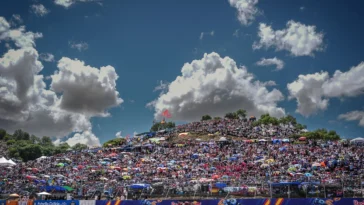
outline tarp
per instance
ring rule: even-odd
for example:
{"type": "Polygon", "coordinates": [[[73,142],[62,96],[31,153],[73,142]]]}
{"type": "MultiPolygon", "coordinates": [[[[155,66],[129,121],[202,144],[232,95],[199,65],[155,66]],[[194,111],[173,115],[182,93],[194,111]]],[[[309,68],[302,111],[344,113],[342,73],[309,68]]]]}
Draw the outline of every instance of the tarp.
{"type": "Polygon", "coordinates": [[[52,192],[55,191],[66,191],[66,189],[60,186],[43,186],[45,187],[40,187],[40,191],[52,192]]]}
{"type": "Polygon", "coordinates": [[[279,183],[271,183],[273,187],[274,186],[283,186],[294,185],[298,185],[301,183],[299,182],[281,182],[279,183]]]}

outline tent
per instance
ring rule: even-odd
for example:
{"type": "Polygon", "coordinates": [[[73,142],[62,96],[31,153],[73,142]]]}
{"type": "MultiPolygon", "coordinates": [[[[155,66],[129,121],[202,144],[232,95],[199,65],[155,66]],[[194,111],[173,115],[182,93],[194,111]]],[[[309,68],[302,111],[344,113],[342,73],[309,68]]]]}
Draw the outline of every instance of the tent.
{"type": "Polygon", "coordinates": [[[0,159],[0,166],[13,166],[17,164],[11,160],[7,160],[7,159],[3,157],[1,158],[0,159]]]}
{"type": "Polygon", "coordinates": [[[190,133],[186,132],[185,133],[181,133],[177,135],[180,137],[183,137],[188,135],[190,133]]]}
{"type": "Polygon", "coordinates": [[[352,140],[350,140],[350,143],[364,143],[364,138],[356,138],[352,140]]]}
{"type": "Polygon", "coordinates": [[[150,184],[134,184],[130,185],[130,188],[135,189],[143,189],[151,187],[150,186],[150,184]]]}

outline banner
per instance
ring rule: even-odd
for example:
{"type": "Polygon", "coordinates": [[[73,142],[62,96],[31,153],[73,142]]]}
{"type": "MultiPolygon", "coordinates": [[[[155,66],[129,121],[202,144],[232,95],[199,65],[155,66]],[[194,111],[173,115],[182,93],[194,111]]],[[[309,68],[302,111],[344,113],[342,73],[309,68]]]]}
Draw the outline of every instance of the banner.
{"type": "MultiPolygon", "coordinates": [[[[281,198],[266,199],[231,199],[209,200],[133,200],[114,200],[110,201],[106,200],[83,200],[79,201],[75,200],[49,201],[38,200],[34,202],[34,205],[364,205],[364,198],[334,198],[330,199],[318,198],[293,198],[295,199],[281,198]]],[[[0,205],[6,205],[4,201],[0,201],[0,205]]]]}
{"type": "Polygon", "coordinates": [[[94,200],[80,200],[79,203],[79,205],[96,205],[96,201],[94,200]]]}
{"type": "Polygon", "coordinates": [[[79,205],[79,201],[77,200],[36,200],[35,202],[34,200],[34,205],[79,205]]]}
{"type": "Polygon", "coordinates": [[[6,200],[0,200],[0,205],[6,205],[6,200]]]}

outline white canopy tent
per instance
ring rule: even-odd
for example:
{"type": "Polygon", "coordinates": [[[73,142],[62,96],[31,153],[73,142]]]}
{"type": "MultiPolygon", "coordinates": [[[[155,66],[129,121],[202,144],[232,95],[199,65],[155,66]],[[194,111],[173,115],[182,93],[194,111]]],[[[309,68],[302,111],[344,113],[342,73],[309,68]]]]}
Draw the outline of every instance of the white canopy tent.
{"type": "Polygon", "coordinates": [[[364,143],[364,138],[356,138],[352,140],[351,139],[350,143],[364,143]]]}
{"type": "Polygon", "coordinates": [[[13,166],[17,164],[11,160],[7,160],[5,157],[1,157],[3,158],[0,158],[0,166],[13,166]]]}

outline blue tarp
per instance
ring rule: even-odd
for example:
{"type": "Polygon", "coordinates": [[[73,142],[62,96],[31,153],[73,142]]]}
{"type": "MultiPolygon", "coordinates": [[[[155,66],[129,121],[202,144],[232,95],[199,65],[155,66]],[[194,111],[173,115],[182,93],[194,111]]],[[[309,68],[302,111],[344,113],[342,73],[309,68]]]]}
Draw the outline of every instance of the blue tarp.
{"type": "Polygon", "coordinates": [[[222,189],[220,188],[224,188],[228,186],[227,185],[226,183],[218,182],[215,184],[216,187],[222,189]]]}
{"type": "Polygon", "coordinates": [[[299,185],[302,183],[300,182],[281,182],[279,183],[271,183],[273,187],[274,186],[282,186],[295,185],[299,185]]]}
{"type": "Polygon", "coordinates": [[[56,191],[66,191],[66,189],[60,186],[43,186],[45,187],[40,187],[40,190],[43,191],[49,192],[56,191]]]}
{"type": "Polygon", "coordinates": [[[134,184],[130,185],[130,188],[135,189],[143,189],[148,188],[151,186],[148,184],[134,184]]]}

